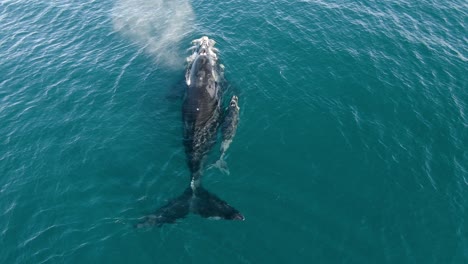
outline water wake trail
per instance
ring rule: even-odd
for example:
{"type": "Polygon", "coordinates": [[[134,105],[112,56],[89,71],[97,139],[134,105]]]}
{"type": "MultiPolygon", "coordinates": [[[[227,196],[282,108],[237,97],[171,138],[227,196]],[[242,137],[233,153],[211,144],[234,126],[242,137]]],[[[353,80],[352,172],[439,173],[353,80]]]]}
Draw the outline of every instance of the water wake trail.
{"type": "Polygon", "coordinates": [[[193,27],[192,25],[195,18],[191,3],[187,0],[118,0],[112,11],[112,20],[114,29],[144,48],[146,52],[155,57],[157,63],[174,68],[181,67],[184,61],[181,52],[178,52],[180,41],[191,32],[193,27]]]}

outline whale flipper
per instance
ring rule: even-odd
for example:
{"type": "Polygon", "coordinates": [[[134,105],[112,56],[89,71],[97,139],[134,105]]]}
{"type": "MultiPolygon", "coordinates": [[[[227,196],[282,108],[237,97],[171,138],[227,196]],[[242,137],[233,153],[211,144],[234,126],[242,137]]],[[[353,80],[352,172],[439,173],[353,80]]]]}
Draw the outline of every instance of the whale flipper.
{"type": "Polygon", "coordinates": [[[171,89],[166,92],[165,98],[168,100],[173,101],[182,100],[184,96],[185,88],[186,87],[185,78],[180,78],[180,80],[171,87],[171,89]]]}
{"type": "Polygon", "coordinates": [[[178,197],[173,199],[159,209],[153,214],[146,216],[144,220],[136,225],[137,228],[156,226],[160,227],[164,224],[176,223],[176,219],[185,218],[189,212],[197,214],[205,218],[232,220],[245,220],[244,216],[238,211],[227,203],[200,186],[193,191],[191,187],[188,187],[183,194],[178,197]]]}

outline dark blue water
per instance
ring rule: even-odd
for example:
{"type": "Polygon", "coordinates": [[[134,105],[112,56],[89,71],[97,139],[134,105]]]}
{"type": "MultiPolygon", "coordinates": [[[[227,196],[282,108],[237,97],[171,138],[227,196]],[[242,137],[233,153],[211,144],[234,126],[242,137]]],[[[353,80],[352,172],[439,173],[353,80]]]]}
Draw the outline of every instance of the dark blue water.
{"type": "MultiPolygon", "coordinates": [[[[385,263],[468,263],[468,257],[468,74],[467,3],[463,1],[331,1],[218,1],[194,0],[40,1],[0,1],[0,263],[385,263]],[[151,212],[182,192],[190,180],[182,143],[181,100],[178,90],[184,78],[184,62],[191,41],[204,35],[214,39],[230,86],[239,97],[241,112],[237,134],[226,155],[230,175],[214,169],[204,171],[203,182],[205,187],[242,211],[246,221],[212,221],[193,215],[177,223],[159,228],[133,229],[139,218],[151,212]]],[[[219,143],[208,158],[208,165],[219,157],[219,143]]]]}

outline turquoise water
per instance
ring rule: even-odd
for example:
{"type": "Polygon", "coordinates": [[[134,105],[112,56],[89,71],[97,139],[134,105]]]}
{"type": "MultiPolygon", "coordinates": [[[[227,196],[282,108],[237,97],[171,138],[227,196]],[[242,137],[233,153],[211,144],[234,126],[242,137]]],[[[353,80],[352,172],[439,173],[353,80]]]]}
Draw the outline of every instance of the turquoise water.
{"type": "MultiPolygon", "coordinates": [[[[3,0],[0,5],[0,263],[468,263],[468,88],[467,3],[463,1],[348,1],[344,0],[292,1],[123,0],[111,1],[45,1],[3,0]],[[227,154],[229,176],[214,169],[205,171],[203,181],[205,186],[241,211],[246,221],[210,221],[193,214],[176,224],[150,229],[133,229],[137,221],[183,191],[190,179],[182,143],[181,104],[178,89],[184,77],[184,62],[191,40],[205,35],[215,39],[230,87],[239,95],[241,114],[237,134],[227,154]]],[[[214,162],[219,154],[217,145],[207,162],[214,162]]]]}

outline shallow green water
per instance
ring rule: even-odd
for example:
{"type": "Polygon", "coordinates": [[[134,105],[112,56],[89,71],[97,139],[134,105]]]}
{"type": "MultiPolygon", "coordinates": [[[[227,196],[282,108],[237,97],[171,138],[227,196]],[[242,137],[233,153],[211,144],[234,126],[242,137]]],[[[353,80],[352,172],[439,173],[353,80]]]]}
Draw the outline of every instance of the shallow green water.
{"type": "MultiPolygon", "coordinates": [[[[389,1],[215,1],[198,0],[37,1],[1,1],[0,9],[0,263],[401,263],[466,263],[468,259],[468,155],[467,4],[463,1],[421,2],[389,1]],[[190,180],[182,144],[181,99],[176,91],[184,77],[184,62],[191,40],[203,35],[215,39],[231,87],[239,96],[241,116],[238,132],[227,154],[230,176],[213,169],[205,172],[203,182],[205,186],[241,211],[247,217],[245,222],[211,221],[192,215],[176,224],[151,229],[137,230],[132,227],[139,219],[182,192],[190,180]]],[[[219,154],[216,146],[207,163],[214,162],[219,154]]]]}

